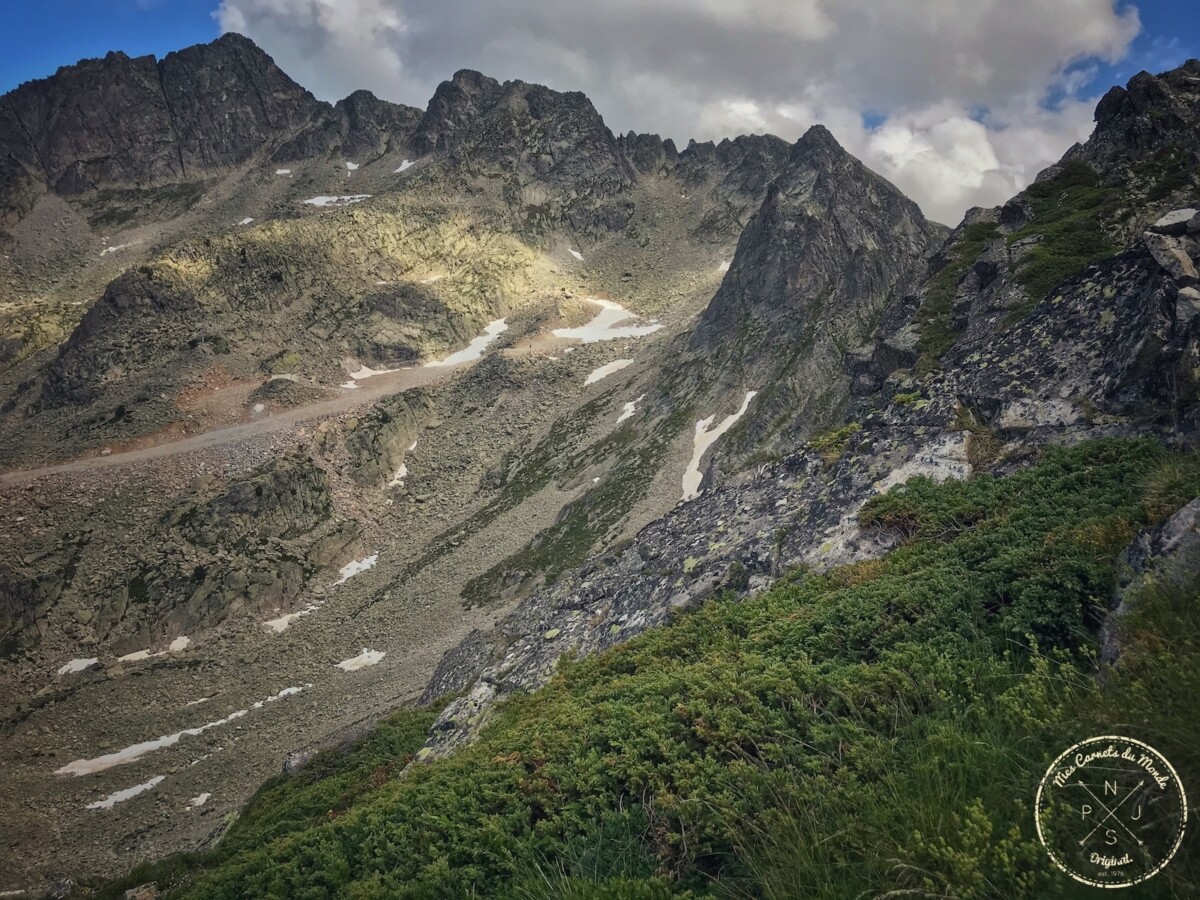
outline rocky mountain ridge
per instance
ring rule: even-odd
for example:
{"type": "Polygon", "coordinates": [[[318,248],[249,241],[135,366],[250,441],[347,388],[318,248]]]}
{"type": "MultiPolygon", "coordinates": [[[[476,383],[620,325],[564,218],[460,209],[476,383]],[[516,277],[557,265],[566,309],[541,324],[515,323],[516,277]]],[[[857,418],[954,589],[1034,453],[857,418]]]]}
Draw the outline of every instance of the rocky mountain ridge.
{"type": "Polygon", "coordinates": [[[213,42],[170,53],[159,62],[150,56],[131,58],[119,52],[59,69],[55,75],[24,84],[0,98],[0,225],[12,227],[29,212],[41,193],[51,191],[67,197],[112,187],[140,187],[192,181],[232,169],[262,153],[281,163],[339,152],[373,159],[394,142],[401,145],[416,121],[417,111],[358,92],[332,106],[317,100],[280,70],[271,58],[245,37],[229,32],[213,42]]]}

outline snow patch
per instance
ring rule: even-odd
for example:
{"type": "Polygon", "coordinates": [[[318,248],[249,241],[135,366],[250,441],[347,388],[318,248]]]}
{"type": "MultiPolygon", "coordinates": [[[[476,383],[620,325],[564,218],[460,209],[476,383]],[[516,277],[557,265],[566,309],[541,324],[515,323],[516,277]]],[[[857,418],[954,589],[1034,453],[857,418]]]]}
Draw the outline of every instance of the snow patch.
{"type": "Polygon", "coordinates": [[[399,167],[394,170],[394,174],[399,174],[405,171],[413,165],[413,162],[405,158],[401,163],[399,167]]]}
{"type": "Polygon", "coordinates": [[[583,255],[578,251],[574,249],[570,249],[569,251],[574,258],[579,261],[583,261],[584,259],[583,255]]]}
{"type": "Polygon", "coordinates": [[[336,664],[336,667],[348,672],[358,671],[360,669],[378,664],[386,655],[386,651],[377,651],[363,648],[362,652],[357,656],[342,661],[336,664]]]}
{"type": "Polygon", "coordinates": [[[192,798],[188,801],[188,808],[197,808],[205,805],[212,795],[210,792],[204,792],[192,798]]]}
{"type": "Polygon", "coordinates": [[[700,465],[705,452],[745,414],[752,399],[757,395],[758,391],[748,391],[739,410],[727,417],[715,428],[711,427],[716,415],[710,416],[697,422],[695,428],[693,456],[683,477],[683,487],[682,500],[690,500],[699,495],[702,476],[700,465]]]}
{"type": "Polygon", "coordinates": [[[287,629],[291,623],[300,618],[317,611],[320,608],[314,604],[310,605],[298,611],[284,615],[274,619],[263,622],[263,626],[274,633],[281,633],[287,629]]]}
{"type": "Polygon", "coordinates": [[[407,465],[402,461],[389,483],[389,487],[397,487],[402,486],[408,475],[408,470],[407,465]]]}
{"type": "MultiPolygon", "coordinates": [[[[128,746],[116,752],[89,759],[76,760],[56,770],[57,775],[72,775],[77,777],[98,773],[114,767],[134,762],[157,750],[175,745],[185,736],[197,736],[211,729],[223,726],[248,714],[248,709],[237,710],[222,718],[194,727],[128,746]]],[[[267,703],[301,691],[312,685],[303,687],[286,688],[277,694],[267,698],[267,703]]]]}
{"type": "Polygon", "coordinates": [[[500,319],[490,322],[485,328],[483,334],[475,338],[464,348],[440,360],[425,362],[426,367],[452,366],[480,359],[486,347],[490,344],[502,333],[508,329],[506,319],[500,319]]]}
{"type": "Polygon", "coordinates": [[[340,387],[350,390],[358,388],[358,384],[352,380],[340,384],[340,387]]]}
{"type": "Polygon", "coordinates": [[[246,217],[237,224],[241,226],[245,226],[250,224],[254,221],[254,217],[246,217]]]}
{"type": "Polygon", "coordinates": [[[393,369],[386,369],[376,370],[363,365],[357,371],[350,373],[350,378],[354,381],[364,380],[377,375],[386,374],[397,371],[393,369]]]}
{"type": "Polygon", "coordinates": [[[718,272],[723,274],[729,271],[730,267],[730,261],[722,261],[718,267],[718,272]]]}
{"type": "Polygon", "coordinates": [[[189,707],[202,704],[208,702],[213,698],[209,697],[203,697],[196,700],[190,701],[185,704],[185,707],[189,707]]]}
{"type": "Polygon", "coordinates": [[[126,654],[118,658],[119,663],[141,661],[183,651],[191,644],[191,639],[183,635],[174,639],[166,650],[155,652],[145,649],[126,654]]]}
{"type": "Polygon", "coordinates": [[[339,585],[344,583],[350,579],[374,567],[378,560],[379,554],[375,553],[360,560],[356,560],[348,563],[339,570],[340,579],[333,584],[339,585]]]}
{"type": "Polygon", "coordinates": [[[274,171],[276,175],[284,176],[288,176],[292,174],[292,170],[288,168],[281,168],[274,171]]]}
{"type": "Polygon", "coordinates": [[[111,253],[115,253],[127,249],[132,245],[129,244],[121,244],[108,247],[102,250],[99,257],[103,257],[111,253]]]}
{"type": "Polygon", "coordinates": [[[601,307],[600,312],[588,323],[580,327],[555,329],[551,332],[554,337],[578,340],[583,343],[591,343],[610,340],[646,336],[663,328],[662,324],[652,324],[641,326],[629,325],[615,328],[618,323],[637,317],[615,302],[597,298],[584,298],[589,302],[601,307]]]}
{"type": "Polygon", "coordinates": [[[645,398],[645,393],[634,400],[624,404],[624,408],[617,421],[618,425],[632,417],[637,411],[637,405],[645,398]]]}
{"type": "Polygon", "coordinates": [[[96,658],[78,658],[69,661],[58,669],[58,675],[74,674],[82,672],[98,664],[99,660],[96,658]]]}
{"type": "Polygon", "coordinates": [[[116,792],[101,800],[88,804],[85,808],[90,810],[101,809],[111,809],[116,805],[153,788],[164,780],[166,776],[158,775],[143,783],[116,792]]]}
{"type": "Polygon", "coordinates": [[[359,164],[354,163],[346,160],[345,164],[348,171],[354,171],[359,169],[359,164]]]}
{"type": "Polygon", "coordinates": [[[323,195],[307,199],[302,202],[305,204],[320,207],[339,206],[343,206],[364,201],[372,196],[368,194],[359,194],[357,195],[349,195],[335,196],[323,195]]]}
{"type": "Polygon", "coordinates": [[[632,359],[618,359],[599,367],[590,373],[586,378],[584,384],[585,386],[593,384],[614,373],[630,365],[634,362],[632,359]]]}

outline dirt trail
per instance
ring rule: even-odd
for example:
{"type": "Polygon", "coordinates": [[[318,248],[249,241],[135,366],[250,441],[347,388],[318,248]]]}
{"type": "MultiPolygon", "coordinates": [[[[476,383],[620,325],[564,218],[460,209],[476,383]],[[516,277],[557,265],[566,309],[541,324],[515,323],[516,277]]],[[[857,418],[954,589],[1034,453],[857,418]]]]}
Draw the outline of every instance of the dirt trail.
{"type": "MultiPolygon", "coordinates": [[[[339,388],[338,396],[269,415],[252,421],[210,430],[173,440],[168,438],[160,443],[105,455],[94,453],[71,460],[31,469],[21,469],[0,473],[0,487],[25,483],[47,475],[93,471],[165,458],[193,451],[210,448],[281,431],[293,426],[349,412],[385,397],[411,389],[443,382],[455,373],[475,365],[475,360],[455,365],[413,366],[382,373],[360,381],[355,389],[339,388]]],[[[539,336],[531,341],[524,341],[520,347],[497,351],[523,355],[549,350],[561,345],[573,343],[548,336],[539,336]]]]}

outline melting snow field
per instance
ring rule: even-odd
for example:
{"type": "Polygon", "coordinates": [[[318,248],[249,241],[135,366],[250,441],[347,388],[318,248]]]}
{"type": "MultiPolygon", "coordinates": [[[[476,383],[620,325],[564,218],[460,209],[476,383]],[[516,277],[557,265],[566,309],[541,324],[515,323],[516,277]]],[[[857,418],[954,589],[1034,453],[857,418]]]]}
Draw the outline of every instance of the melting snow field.
{"type": "Polygon", "coordinates": [[[143,783],[116,792],[101,800],[88,804],[85,808],[90,810],[101,809],[112,809],[115,805],[153,788],[164,780],[166,776],[158,775],[143,783]]]}
{"type": "Polygon", "coordinates": [[[320,608],[314,604],[310,605],[298,611],[284,615],[274,619],[263,622],[263,626],[277,634],[284,631],[296,620],[317,611],[320,608]]]}
{"type": "Polygon", "coordinates": [[[569,251],[574,258],[579,261],[583,261],[584,259],[583,255],[578,251],[574,249],[570,249],[569,251]]]}
{"type": "Polygon", "coordinates": [[[591,372],[586,378],[584,384],[586,386],[598,382],[609,375],[621,370],[633,363],[633,359],[618,359],[602,366],[591,372]]]}
{"type": "Polygon", "coordinates": [[[402,486],[408,475],[408,469],[406,464],[401,462],[393,477],[389,482],[389,486],[394,487],[402,486]]]}
{"type": "Polygon", "coordinates": [[[351,578],[374,567],[378,560],[379,554],[375,553],[361,560],[356,560],[349,563],[342,567],[339,571],[340,579],[333,584],[337,585],[343,584],[351,578]]]}
{"type": "Polygon", "coordinates": [[[364,647],[362,651],[358,656],[347,659],[336,664],[336,667],[348,672],[357,671],[363,668],[377,664],[385,657],[386,651],[375,651],[364,647]]]}
{"type": "Polygon", "coordinates": [[[347,160],[345,164],[348,171],[354,171],[359,168],[359,164],[354,163],[347,160]]]}
{"type": "Polygon", "coordinates": [[[745,414],[752,399],[757,395],[757,391],[748,391],[740,409],[735,413],[727,417],[715,428],[709,429],[716,415],[697,421],[695,429],[693,456],[683,477],[683,490],[682,499],[686,501],[694,498],[699,495],[702,476],[700,465],[704,453],[745,414]]]}
{"type": "Polygon", "coordinates": [[[364,201],[372,196],[368,194],[353,195],[333,196],[323,195],[307,199],[302,202],[305,204],[319,207],[338,206],[347,205],[364,201]]]}
{"type": "Polygon", "coordinates": [[[375,370],[363,365],[357,371],[350,373],[350,378],[355,382],[369,378],[377,375],[386,374],[397,370],[388,369],[382,370],[375,370]]]}
{"type": "MultiPolygon", "coordinates": [[[[113,753],[107,754],[95,758],[77,760],[55,771],[56,775],[73,775],[77,777],[101,772],[114,767],[134,762],[156,750],[175,745],[185,736],[197,736],[211,729],[219,727],[241,718],[248,714],[247,708],[232,712],[224,718],[147,741],[131,745],[113,753]]],[[[305,689],[300,687],[284,688],[277,694],[267,698],[266,702],[271,702],[299,692],[305,689]]],[[[264,701],[259,701],[254,707],[259,709],[264,701]]]]}
{"type": "Polygon", "coordinates": [[[81,658],[71,660],[58,669],[58,675],[74,674],[82,672],[93,666],[98,664],[99,660],[96,658],[81,658]]]}
{"type": "Polygon", "coordinates": [[[192,643],[188,636],[181,636],[174,639],[166,650],[155,652],[145,649],[127,654],[118,658],[118,662],[132,662],[145,660],[183,651],[192,643]]]}
{"type": "Polygon", "coordinates": [[[629,325],[615,328],[618,323],[637,317],[617,303],[599,298],[585,298],[589,302],[601,307],[600,312],[588,323],[580,327],[555,329],[551,332],[554,337],[578,340],[583,343],[590,343],[609,340],[646,336],[660,330],[663,326],[657,323],[641,326],[629,325]]]}
{"type": "Polygon", "coordinates": [[[398,174],[404,172],[413,165],[413,162],[407,159],[404,159],[398,168],[394,170],[394,174],[398,174]]]}
{"type": "Polygon", "coordinates": [[[629,402],[625,403],[622,412],[617,420],[617,424],[620,424],[633,416],[637,411],[637,405],[645,398],[645,393],[634,400],[629,402]]]}
{"type": "Polygon", "coordinates": [[[488,345],[492,343],[496,338],[508,328],[505,318],[490,322],[485,328],[483,334],[475,338],[464,348],[440,360],[425,362],[425,367],[451,366],[480,359],[488,345]]]}

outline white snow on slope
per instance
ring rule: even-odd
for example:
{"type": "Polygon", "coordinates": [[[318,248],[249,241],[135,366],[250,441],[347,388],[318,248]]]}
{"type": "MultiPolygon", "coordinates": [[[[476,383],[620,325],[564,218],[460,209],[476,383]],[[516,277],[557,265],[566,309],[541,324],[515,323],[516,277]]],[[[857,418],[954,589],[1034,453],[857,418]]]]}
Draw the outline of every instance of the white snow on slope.
{"type": "Polygon", "coordinates": [[[579,261],[583,261],[584,259],[583,255],[578,251],[574,249],[570,249],[569,251],[574,258],[579,261]]]}
{"type": "Polygon", "coordinates": [[[590,373],[586,378],[584,384],[585,386],[593,384],[614,373],[630,365],[634,362],[632,359],[619,359],[599,367],[590,373]]]}
{"type": "MultiPolygon", "coordinates": [[[[241,718],[248,714],[248,709],[241,709],[233,712],[223,718],[206,723],[202,725],[131,745],[113,753],[105,754],[95,758],[76,760],[56,770],[54,774],[80,776],[98,773],[114,767],[134,762],[154,751],[175,745],[185,736],[197,736],[211,729],[219,727],[241,718]]],[[[278,694],[268,698],[268,702],[299,692],[305,688],[286,688],[278,694]]]]}
{"type": "Polygon", "coordinates": [[[237,224],[244,226],[251,224],[255,219],[252,217],[246,217],[237,224]]]}
{"type": "Polygon", "coordinates": [[[464,348],[440,360],[425,362],[425,367],[451,366],[480,359],[488,345],[492,343],[499,335],[509,328],[505,319],[491,321],[485,328],[483,334],[475,338],[464,348]]]}
{"type": "Polygon", "coordinates": [[[316,604],[311,604],[298,611],[290,613],[262,623],[264,627],[273,632],[278,634],[284,631],[296,620],[317,611],[319,608],[316,604]]]}
{"type": "Polygon", "coordinates": [[[349,195],[336,196],[322,195],[304,200],[304,204],[320,207],[337,206],[343,206],[363,201],[370,198],[373,195],[365,194],[349,195]]]}
{"type": "Polygon", "coordinates": [[[600,312],[585,325],[573,328],[554,329],[551,334],[555,337],[578,340],[583,343],[590,343],[609,340],[646,336],[661,329],[663,324],[655,323],[642,326],[630,325],[616,327],[618,323],[638,317],[615,302],[597,298],[586,298],[588,302],[601,307],[600,312]]]}
{"type": "Polygon", "coordinates": [[[359,164],[354,163],[347,160],[345,164],[348,171],[354,171],[359,168],[359,164]]]}
{"type": "Polygon", "coordinates": [[[115,805],[153,788],[164,780],[166,776],[158,775],[143,783],[116,792],[101,800],[88,804],[85,808],[90,810],[101,809],[112,809],[115,805]]]}
{"type": "Polygon", "coordinates": [[[757,391],[748,391],[738,412],[726,417],[716,428],[711,428],[715,415],[696,422],[693,456],[683,477],[683,487],[682,500],[690,500],[699,495],[702,478],[700,466],[704,453],[745,414],[752,399],[757,395],[757,391]]]}
{"type": "Polygon", "coordinates": [[[404,159],[398,168],[394,170],[394,174],[398,174],[404,172],[413,165],[413,162],[407,159],[404,159]]]}
{"type": "Polygon", "coordinates": [[[74,674],[82,672],[93,666],[98,664],[99,660],[96,658],[77,658],[69,661],[58,669],[58,675],[74,674]]]}
{"type": "Polygon", "coordinates": [[[645,393],[634,400],[629,402],[625,403],[622,412],[617,420],[617,424],[620,424],[633,416],[637,411],[637,405],[645,398],[645,393]]]}
{"type": "Polygon", "coordinates": [[[348,672],[358,671],[363,668],[377,664],[385,657],[386,651],[377,651],[363,648],[362,652],[357,656],[342,661],[336,664],[336,667],[348,672]]]}
{"type": "Polygon", "coordinates": [[[339,570],[340,579],[333,584],[337,585],[343,584],[351,578],[374,567],[378,560],[379,554],[375,553],[360,560],[356,560],[348,563],[339,570]]]}

